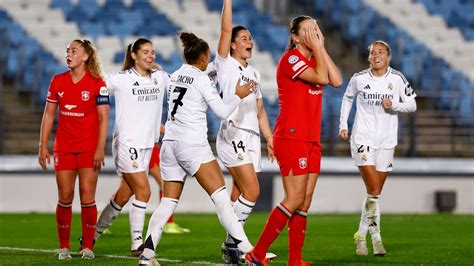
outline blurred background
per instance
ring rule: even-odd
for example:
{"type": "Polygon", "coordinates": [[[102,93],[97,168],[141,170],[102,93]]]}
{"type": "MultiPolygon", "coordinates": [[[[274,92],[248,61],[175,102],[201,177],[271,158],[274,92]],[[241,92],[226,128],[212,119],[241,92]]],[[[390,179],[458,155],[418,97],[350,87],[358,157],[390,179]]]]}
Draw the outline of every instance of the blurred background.
{"type": "MultiPolygon", "coordinates": [[[[250,62],[260,71],[265,104],[272,127],[279,112],[275,76],[276,64],[288,41],[287,25],[294,16],[303,14],[310,15],[318,20],[326,39],[326,47],[344,75],[344,85],[337,90],[328,86],[324,88],[322,144],[325,156],[322,173],[332,177],[342,186],[354,183],[359,190],[346,190],[357,202],[349,208],[343,208],[336,204],[326,208],[324,199],[314,207],[329,211],[351,212],[358,209],[364,186],[351,159],[348,143],[338,140],[339,110],[345,86],[352,75],[368,67],[366,46],[378,39],[387,41],[392,47],[392,67],[403,72],[417,93],[418,111],[412,115],[400,114],[399,139],[396,155],[400,163],[395,168],[394,175],[402,176],[400,190],[417,187],[414,193],[422,202],[419,207],[410,209],[409,202],[402,209],[394,205],[392,211],[429,212],[438,210],[436,192],[450,192],[458,206],[451,209],[466,213],[474,213],[474,17],[474,0],[233,0],[233,23],[247,26],[253,35],[256,49],[250,62]]],[[[182,30],[191,31],[208,42],[214,55],[219,37],[221,1],[211,0],[0,0],[0,183],[2,191],[2,211],[23,211],[22,207],[5,207],[10,186],[18,186],[18,179],[10,176],[27,173],[33,175],[41,174],[36,158],[41,118],[50,79],[54,74],[65,71],[65,50],[70,39],[86,37],[92,39],[98,49],[104,71],[120,71],[126,45],[138,37],[144,36],[153,40],[157,54],[157,62],[170,74],[182,64],[176,33],[182,30]]],[[[219,126],[219,119],[210,111],[208,118],[209,138],[214,142],[219,126]]],[[[111,139],[115,110],[112,105],[107,154],[111,154],[111,139]]],[[[273,181],[270,185],[269,206],[279,194],[273,181]]],[[[278,176],[278,169],[274,163],[263,168],[271,176],[278,176]]],[[[107,170],[113,177],[113,163],[109,162],[107,170]]],[[[111,178],[113,191],[118,184],[118,179],[111,178]]],[[[50,137],[50,148],[55,134],[50,137]]]]}

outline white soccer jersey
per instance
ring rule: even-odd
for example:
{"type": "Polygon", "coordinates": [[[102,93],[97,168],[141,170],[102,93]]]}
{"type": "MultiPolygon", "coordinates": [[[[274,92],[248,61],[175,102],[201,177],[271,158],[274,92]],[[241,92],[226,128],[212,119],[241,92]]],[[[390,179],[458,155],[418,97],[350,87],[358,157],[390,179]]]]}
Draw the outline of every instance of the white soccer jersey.
{"type": "Polygon", "coordinates": [[[257,84],[255,92],[244,98],[237,109],[227,118],[227,122],[231,121],[235,127],[250,130],[258,134],[259,134],[258,109],[256,100],[263,97],[262,96],[260,85],[260,75],[258,71],[250,65],[246,67],[242,66],[239,62],[229,55],[225,58],[221,57],[217,52],[215,59],[215,67],[217,71],[217,78],[220,90],[223,94],[223,100],[227,103],[235,94],[235,87],[239,79],[241,85],[253,80],[257,84]]]}
{"type": "Polygon", "coordinates": [[[206,73],[195,67],[184,63],[180,68],[171,75],[171,84],[168,91],[168,117],[165,126],[165,133],[163,141],[170,140],[178,140],[196,144],[207,143],[207,129],[206,111],[207,113],[208,104],[220,119],[226,119],[239,104],[241,102],[240,98],[236,95],[230,99],[229,103],[224,104],[216,89],[212,84],[206,73]]]}
{"type": "Polygon", "coordinates": [[[413,112],[416,110],[415,93],[403,74],[389,67],[387,73],[382,77],[372,76],[370,68],[355,74],[351,79],[344,95],[341,109],[339,130],[348,129],[347,122],[354,98],[357,97],[355,118],[350,140],[356,144],[365,145],[378,149],[388,149],[393,148],[397,145],[398,131],[398,112],[413,112]],[[392,102],[392,110],[388,111],[383,108],[382,103],[382,98],[389,98],[392,102]]]}
{"type": "Polygon", "coordinates": [[[104,75],[106,82],[108,88],[115,98],[115,122],[113,134],[113,141],[119,141],[128,143],[138,148],[152,148],[155,142],[159,142],[163,97],[165,92],[169,86],[169,78],[168,74],[162,71],[153,71],[150,76],[142,77],[134,68],[128,70],[104,75]]]}

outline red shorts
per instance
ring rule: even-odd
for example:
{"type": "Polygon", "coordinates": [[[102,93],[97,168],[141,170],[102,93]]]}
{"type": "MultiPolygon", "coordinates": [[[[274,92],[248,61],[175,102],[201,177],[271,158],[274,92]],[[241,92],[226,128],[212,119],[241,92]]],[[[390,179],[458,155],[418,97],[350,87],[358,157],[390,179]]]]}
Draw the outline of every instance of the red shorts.
{"type": "Polygon", "coordinates": [[[66,170],[75,170],[83,168],[94,168],[94,152],[71,153],[63,152],[54,152],[54,167],[55,171],[66,170]]]}
{"type": "Polygon", "coordinates": [[[274,152],[278,162],[282,176],[288,176],[291,170],[292,175],[299,175],[311,173],[320,173],[321,158],[322,150],[320,142],[313,142],[290,139],[277,138],[273,138],[274,152]]]}
{"type": "Polygon", "coordinates": [[[151,169],[156,166],[159,166],[160,162],[160,147],[156,145],[155,145],[152,151],[152,155],[151,156],[149,165],[149,169],[151,169]]]}

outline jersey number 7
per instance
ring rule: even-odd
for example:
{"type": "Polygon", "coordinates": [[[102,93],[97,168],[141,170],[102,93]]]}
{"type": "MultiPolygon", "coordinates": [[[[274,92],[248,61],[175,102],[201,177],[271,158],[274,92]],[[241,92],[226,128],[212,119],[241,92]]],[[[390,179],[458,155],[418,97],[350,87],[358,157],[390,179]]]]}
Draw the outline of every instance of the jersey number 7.
{"type": "Polygon", "coordinates": [[[172,101],[173,105],[174,103],[173,108],[171,114],[171,120],[173,121],[175,120],[174,115],[176,114],[178,107],[178,106],[182,106],[183,104],[182,100],[187,90],[187,88],[181,87],[175,87],[175,90],[174,88],[173,93],[179,93],[177,98],[173,100],[172,101]]]}

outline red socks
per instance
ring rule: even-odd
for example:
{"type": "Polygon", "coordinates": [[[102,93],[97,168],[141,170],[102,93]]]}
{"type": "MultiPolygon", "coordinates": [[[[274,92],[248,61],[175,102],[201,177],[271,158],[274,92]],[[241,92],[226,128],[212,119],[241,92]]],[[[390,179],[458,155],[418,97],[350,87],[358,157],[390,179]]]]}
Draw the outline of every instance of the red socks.
{"type": "Polygon", "coordinates": [[[253,249],[252,253],[258,260],[262,260],[265,258],[267,250],[277,237],[281,231],[285,226],[292,215],[290,211],[281,203],[275,208],[274,208],[270,214],[266,224],[256,244],[253,249]]]}
{"type": "Polygon", "coordinates": [[[302,257],[302,250],[305,238],[306,229],[307,225],[307,212],[302,212],[304,211],[297,210],[292,216],[289,220],[288,225],[288,233],[289,231],[288,240],[289,252],[288,265],[291,266],[301,265],[302,257]]]}
{"type": "MultiPolygon", "coordinates": [[[[168,220],[167,223],[173,223],[174,221],[174,214],[172,214],[168,220]]],[[[163,193],[160,189],[159,196],[160,200],[160,202],[163,196],[163,193]]]]}
{"type": "Polygon", "coordinates": [[[81,204],[81,210],[82,230],[83,238],[82,242],[83,244],[83,248],[88,248],[93,251],[93,242],[95,233],[97,217],[97,209],[95,201],[94,201],[90,203],[85,203],[81,204]]]}
{"type": "Polygon", "coordinates": [[[57,230],[59,238],[60,244],[60,248],[70,248],[70,230],[72,219],[72,203],[63,203],[58,201],[56,211],[56,216],[57,230]]]}

